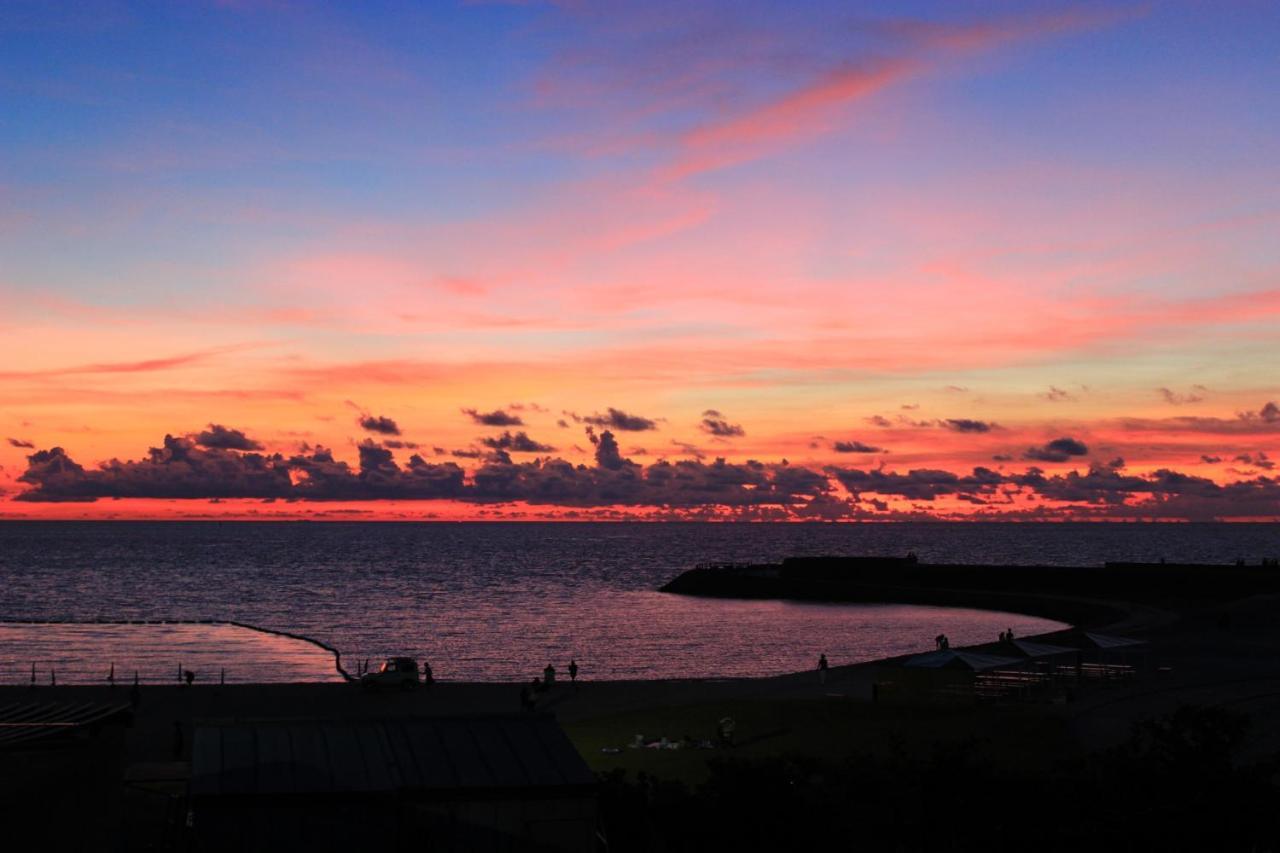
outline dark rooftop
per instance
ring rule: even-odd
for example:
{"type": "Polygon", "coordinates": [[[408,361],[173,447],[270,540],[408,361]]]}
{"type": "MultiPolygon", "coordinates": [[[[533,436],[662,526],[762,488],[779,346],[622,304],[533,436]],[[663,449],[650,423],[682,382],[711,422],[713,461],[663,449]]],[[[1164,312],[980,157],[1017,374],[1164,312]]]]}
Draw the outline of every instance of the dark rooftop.
{"type": "Polygon", "coordinates": [[[130,705],[86,702],[21,701],[0,705],[0,749],[25,748],[35,742],[44,743],[66,740],[95,729],[108,721],[126,719],[130,713],[130,705]]]}
{"type": "Polygon", "coordinates": [[[593,786],[594,776],[552,716],[542,714],[513,716],[433,717],[340,720],[280,720],[197,723],[193,744],[191,796],[374,794],[415,791],[436,795],[540,789],[547,794],[568,787],[593,786]]]}

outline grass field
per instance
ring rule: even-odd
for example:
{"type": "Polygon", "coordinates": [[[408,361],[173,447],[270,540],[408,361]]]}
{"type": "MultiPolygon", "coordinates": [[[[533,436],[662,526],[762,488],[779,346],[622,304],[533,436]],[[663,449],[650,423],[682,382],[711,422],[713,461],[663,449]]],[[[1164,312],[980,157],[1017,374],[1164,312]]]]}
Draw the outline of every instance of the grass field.
{"type": "Polygon", "coordinates": [[[708,776],[708,761],[723,757],[744,758],[799,755],[836,760],[863,754],[902,753],[910,757],[926,758],[937,748],[973,741],[975,754],[996,764],[1016,767],[1019,773],[1035,772],[1076,751],[1062,718],[1043,707],[998,707],[912,706],[877,704],[833,698],[813,700],[740,700],[701,705],[671,706],[595,718],[565,725],[567,733],[594,771],[624,768],[630,776],[639,772],[696,785],[708,776]],[[697,740],[715,740],[717,721],[726,715],[736,722],[734,747],[712,749],[632,749],[627,746],[638,733],[647,740],[663,737],[679,742],[686,734],[697,740]],[[602,753],[603,748],[621,748],[618,754],[602,753]]]}

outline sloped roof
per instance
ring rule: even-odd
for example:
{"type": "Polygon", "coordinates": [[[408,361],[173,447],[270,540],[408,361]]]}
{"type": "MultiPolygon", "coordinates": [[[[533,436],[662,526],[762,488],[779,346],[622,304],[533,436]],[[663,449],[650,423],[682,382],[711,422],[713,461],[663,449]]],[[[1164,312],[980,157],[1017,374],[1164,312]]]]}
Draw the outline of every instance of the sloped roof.
{"type": "Polygon", "coordinates": [[[1091,632],[1084,632],[1084,636],[1096,647],[1102,649],[1120,648],[1146,644],[1145,640],[1099,634],[1091,632]]]}
{"type": "Polygon", "coordinates": [[[122,720],[130,714],[130,705],[89,702],[22,701],[0,705],[0,749],[26,746],[29,742],[63,738],[115,718],[122,720]]]}
{"type": "Polygon", "coordinates": [[[1071,647],[1016,639],[1011,642],[1026,656],[1036,658],[1077,653],[1078,649],[1071,647]]]}
{"type": "Polygon", "coordinates": [[[903,666],[915,668],[965,668],[976,672],[1020,664],[1020,660],[1013,658],[947,649],[918,655],[906,660],[903,666]]]}
{"type": "Polygon", "coordinates": [[[289,720],[197,725],[193,745],[190,793],[194,796],[324,794],[381,794],[408,790],[434,793],[579,787],[594,785],[594,776],[553,718],[545,714],[516,716],[391,718],[364,720],[289,720]]]}

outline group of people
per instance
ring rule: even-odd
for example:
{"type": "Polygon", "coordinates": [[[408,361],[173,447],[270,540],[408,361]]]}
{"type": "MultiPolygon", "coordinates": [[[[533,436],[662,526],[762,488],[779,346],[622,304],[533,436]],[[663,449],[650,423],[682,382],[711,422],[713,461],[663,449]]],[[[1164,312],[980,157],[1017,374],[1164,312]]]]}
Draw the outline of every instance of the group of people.
{"type": "Polygon", "coordinates": [[[941,633],[935,637],[935,645],[937,650],[945,650],[949,649],[949,638],[944,634],[941,633]]]}
{"type": "MultiPolygon", "coordinates": [[[[523,711],[530,712],[536,710],[538,694],[549,691],[555,686],[557,670],[550,661],[544,669],[541,678],[535,677],[521,688],[521,707],[523,711]]],[[[575,659],[571,659],[567,668],[571,684],[576,688],[579,667],[575,659]]]]}
{"type": "Polygon", "coordinates": [[[1006,631],[999,632],[999,643],[1008,643],[1014,641],[1014,633],[1011,627],[1006,631]]]}

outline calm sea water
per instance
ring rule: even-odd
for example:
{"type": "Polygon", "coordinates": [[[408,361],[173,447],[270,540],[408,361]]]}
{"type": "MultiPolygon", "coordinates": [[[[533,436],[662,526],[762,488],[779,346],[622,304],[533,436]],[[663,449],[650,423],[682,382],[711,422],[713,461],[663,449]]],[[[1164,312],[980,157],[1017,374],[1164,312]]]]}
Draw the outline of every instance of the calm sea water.
{"type": "MultiPolygon", "coordinates": [[[[312,636],[338,647],[348,662],[403,652],[430,659],[439,678],[515,680],[576,657],[586,678],[761,675],[809,668],[822,651],[836,664],[928,649],[941,630],[957,644],[989,639],[1008,626],[1023,635],[1054,628],[1054,623],[1022,616],[910,606],[831,605],[693,599],[656,593],[658,585],[702,560],[775,560],[789,555],[914,553],[930,561],[1077,564],[1129,559],[1232,561],[1280,554],[1280,529],[1275,525],[888,524],[884,525],[224,523],[70,523],[0,522],[0,620],[231,619],[312,636]]],[[[274,680],[282,676],[242,652],[225,654],[235,675],[274,680]]],[[[0,648],[0,681],[23,680],[28,672],[11,634],[8,655],[0,648]]],[[[66,638],[65,663],[71,681],[76,657],[98,655],[83,671],[101,678],[101,655],[66,638]]],[[[172,653],[144,664],[168,677],[172,653]]],[[[212,652],[207,666],[223,660],[212,652]]]]}

